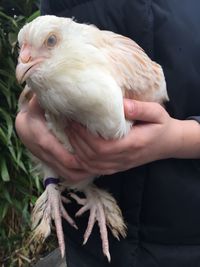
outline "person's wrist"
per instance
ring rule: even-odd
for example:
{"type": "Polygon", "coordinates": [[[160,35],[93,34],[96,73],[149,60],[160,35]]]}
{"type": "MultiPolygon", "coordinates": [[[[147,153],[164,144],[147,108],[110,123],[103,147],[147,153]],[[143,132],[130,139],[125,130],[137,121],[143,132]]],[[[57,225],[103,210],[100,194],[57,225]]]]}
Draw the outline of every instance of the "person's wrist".
{"type": "Polygon", "coordinates": [[[170,135],[172,136],[171,145],[172,148],[171,155],[172,158],[196,158],[198,153],[198,149],[200,146],[200,127],[197,121],[193,120],[182,120],[172,119],[174,125],[172,126],[173,130],[172,134],[170,135]]]}
{"type": "Polygon", "coordinates": [[[171,125],[172,123],[171,127],[173,130],[171,134],[171,140],[172,138],[171,147],[172,149],[171,158],[179,158],[182,152],[183,147],[184,143],[184,126],[183,121],[176,119],[172,118],[171,125]]]}
{"type": "Polygon", "coordinates": [[[160,159],[174,158],[178,158],[181,153],[184,140],[183,131],[183,126],[182,121],[178,120],[179,119],[170,118],[170,120],[167,126],[166,133],[165,132],[166,138],[161,142],[165,142],[161,145],[163,146],[162,152],[160,156],[160,159]]]}

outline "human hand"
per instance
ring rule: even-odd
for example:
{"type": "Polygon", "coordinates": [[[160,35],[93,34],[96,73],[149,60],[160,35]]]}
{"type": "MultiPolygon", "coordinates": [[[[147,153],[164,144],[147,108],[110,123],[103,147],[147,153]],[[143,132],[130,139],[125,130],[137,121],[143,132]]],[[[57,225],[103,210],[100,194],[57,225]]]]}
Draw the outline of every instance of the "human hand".
{"type": "Polygon", "coordinates": [[[131,120],[141,121],[135,125],[127,136],[119,140],[105,140],[100,137],[94,136],[79,124],[73,122],[69,135],[69,139],[76,152],[76,159],[84,169],[93,174],[111,174],[122,171],[157,160],[172,157],[196,157],[199,152],[194,153],[190,150],[195,147],[195,142],[192,146],[192,135],[187,132],[189,128],[197,130],[199,135],[199,125],[194,121],[181,121],[171,118],[165,109],[160,105],[156,103],[142,102],[125,99],[124,102],[124,107],[126,118],[131,120]],[[188,143],[184,141],[184,134],[189,138],[188,143]]]}
{"type": "Polygon", "coordinates": [[[78,124],[74,124],[68,134],[77,154],[75,157],[67,152],[66,150],[46,127],[43,111],[39,105],[35,96],[34,96],[16,117],[16,127],[19,137],[28,149],[37,157],[53,168],[60,176],[69,178],[74,181],[79,181],[89,177],[91,174],[110,174],[128,169],[134,167],[159,159],[171,157],[176,157],[193,158],[200,157],[199,132],[199,124],[194,121],[181,121],[172,119],[164,109],[159,104],[153,103],[147,103],[129,100],[124,101],[125,112],[127,119],[143,121],[142,123],[135,125],[128,135],[120,140],[112,140],[106,141],[99,137],[95,137],[78,124]]]}
{"type": "Polygon", "coordinates": [[[56,138],[48,129],[46,125],[45,120],[44,113],[37,101],[36,96],[33,96],[31,100],[23,106],[21,111],[17,115],[15,124],[17,132],[20,138],[24,144],[32,154],[50,166],[55,170],[57,174],[63,177],[67,177],[73,181],[80,181],[91,176],[87,171],[83,170],[78,162],[72,154],[68,153],[66,149],[62,145],[56,138]]]}

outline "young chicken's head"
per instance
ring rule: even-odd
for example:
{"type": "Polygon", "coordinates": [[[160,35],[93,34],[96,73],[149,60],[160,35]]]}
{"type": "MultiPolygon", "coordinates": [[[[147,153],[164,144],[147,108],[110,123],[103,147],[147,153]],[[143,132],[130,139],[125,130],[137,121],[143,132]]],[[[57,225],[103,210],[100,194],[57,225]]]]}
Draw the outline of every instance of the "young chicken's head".
{"type": "Polygon", "coordinates": [[[16,70],[16,76],[19,83],[22,83],[30,78],[33,78],[38,75],[42,76],[44,73],[48,72],[51,74],[55,69],[59,69],[59,65],[62,65],[62,62],[66,61],[64,57],[65,57],[66,53],[66,45],[69,31],[71,33],[71,24],[75,24],[72,19],[64,18],[53,16],[47,15],[49,16],[40,16],[30,23],[26,24],[20,31],[18,35],[18,39],[20,50],[18,60],[18,64],[16,70]]]}

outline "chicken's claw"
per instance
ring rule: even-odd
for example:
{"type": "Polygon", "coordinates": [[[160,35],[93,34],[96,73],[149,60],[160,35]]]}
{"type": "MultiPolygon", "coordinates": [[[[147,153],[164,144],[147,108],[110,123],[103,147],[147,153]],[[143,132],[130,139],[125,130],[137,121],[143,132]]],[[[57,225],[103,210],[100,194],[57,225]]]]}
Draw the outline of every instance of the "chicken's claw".
{"type": "Polygon", "coordinates": [[[85,211],[90,210],[90,213],[88,223],[86,230],[84,234],[84,239],[83,244],[86,244],[90,236],[94,226],[95,222],[97,221],[99,226],[102,243],[103,254],[106,256],[109,262],[111,261],[111,258],[109,250],[108,234],[106,224],[111,230],[111,231],[116,238],[119,239],[119,235],[126,237],[126,226],[123,220],[121,212],[114,198],[107,192],[93,185],[87,187],[83,192],[85,193],[86,199],[81,198],[75,194],[71,192],[70,196],[77,201],[77,203],[83,206],[79,210],[76,214],[76,216],[81,216],[85,211]]]}
{"type": "MultiPolygon", "coordinates": [[[[64,207],[62,203],[63,198],[57,184],[55,183],[48,183],[44,192],[39,198],[36,203],[32,213],[32,226],[34,230],[33,239],[37,240],[38,239],[44,241],[48,237],[51,232],[51,223],[53,218],[55,224],[58,241],[62,257],[64,257],[65,252],[64,233],[63,235],[62,222],[61,217],[63,217],[70,225],[76,229],[78,228],[74,221],[67,212],[64,207]]],[[[68,198],[64,198],[64,202],[68,202],[68,198]]]]}

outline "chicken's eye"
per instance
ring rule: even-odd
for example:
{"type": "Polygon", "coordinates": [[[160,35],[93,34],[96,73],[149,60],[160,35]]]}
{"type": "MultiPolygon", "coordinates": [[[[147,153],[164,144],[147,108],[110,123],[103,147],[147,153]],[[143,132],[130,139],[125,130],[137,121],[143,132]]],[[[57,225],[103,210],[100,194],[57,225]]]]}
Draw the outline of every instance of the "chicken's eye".
{"type": "Polygon", "coordinates": [[[53,34],[49,36],[46,41],[46,44],[48,48],[53,48],[57,43],[57,37],[53,34]]]}

